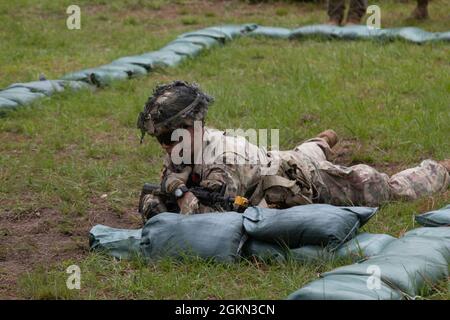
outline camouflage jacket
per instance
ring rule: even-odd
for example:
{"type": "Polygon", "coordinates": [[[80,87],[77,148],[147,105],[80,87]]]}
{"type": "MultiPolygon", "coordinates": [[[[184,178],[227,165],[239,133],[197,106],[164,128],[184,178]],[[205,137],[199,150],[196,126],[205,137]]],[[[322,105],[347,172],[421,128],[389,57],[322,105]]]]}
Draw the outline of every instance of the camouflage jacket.
{"type": "MultiPolygon", "coordinates": [[[[196,185],[206,186],[213,190],[224,184],[226,184],[225,195],[234,196],[238,195],[250,197],[261,179],[261,167],[267,158],[267,154],[264,149],[261,149],[250,143],[243,137],[227,135],[225,132],[205,127],[203,134],[203,140],[201,150],[195,150],[201,154],[199,163],[194,163],[192,172],[188,187],[196,185]]],[[[161,181],[167,175],[173,172],[179,172],[181,167],[172,163],[170,155],[166,155],[161,176],[161,181]]]]}

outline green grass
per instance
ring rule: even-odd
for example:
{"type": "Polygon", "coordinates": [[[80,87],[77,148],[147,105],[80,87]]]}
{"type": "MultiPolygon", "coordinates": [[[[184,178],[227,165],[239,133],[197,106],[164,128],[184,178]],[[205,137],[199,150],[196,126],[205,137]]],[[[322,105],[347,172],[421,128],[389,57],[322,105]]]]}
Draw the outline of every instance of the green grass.
{"type": "MultiPolygon", "coordinates": [[[[356,139],[361,146],[352,156],[352,161],[381,165],[394,164],[403,167],[431,157],[439,160],[450,157],[450,116],[449,112],[450,80],[449,47],[445,44],[414,45],[400,41],[387,44],[360,42],[291,41],[241,38],[219,49],[214,49],[173,69],[160,70],[146,77],[118,83],[104,90],[59,94],[9,114],[0,121],[0,213],[20,217],[44,209],[51,209],[62,218],[57,232],[70,236],[76,229],[76,220],[89,220],[94,211],[119,216],[136,209],[141,183],[158,179],[163,154],[155,141],[147,137],[143,145],[139,145],[139,133],[135,126],[136,117],[153,88],[158,83],[179,79],[197,82],[217,99],[208,115],[208,125],[220,128],[280,128],[281,148],[289,148],[327,128],[334,128],[343,139],[356,139]],[[100,208],[98,200],[104,193],[109,195],[100,208]]],[[[65,29],[65,9],[71,1],[30,1],[2,2],[0,9],[0,88],[14,82],[35,80],[41,72],[54,79],[67,72],[107,63],[119,57],[158,49],[182,32],[215,24],[248,22],[289,27],[325,21],[326,17],[322,6],[309,3],[277,3],[277,12],[271,3],[256,7],[237,1],[221,3],[226,10],[218,12],[211,7],[201,10],[191,10],[192,1],[78,1],[82,11],[82,29],[76,32],[65,29]]],[[[338,266],[339,262],[323,265],[278,264],[264,265],[245,262],[230,266],[194,261],[182,264],[169,260],[147,266],[139,261],[119,262],[97,254],[84,254],[82,259],[59,260],[30,271],[20,278],[14,295],[25,298],[194,298],[218,299],[227,298],[283,298],[322,272],[338,266]],[[70,291],[65,288],[65,267],[73,263],[80,265],[82,272],[82,291],[70,291]]],[[[449,201],[443,195],[410,203],[395,203],[385,206],[364,229],[371,232],[388,233],[397,236],[414,227],[413,214],[442,206],[449,201]]],[[[406,18],[414,6],[393,1],[382,1],[382,27],[411,24],[406,18]]],[[[450,25],[445,15],[450,6],[446,0],[435,0],[430,5],[432,20],[414,24],[431,31],[450,30],[450,25]]],[[[448,282],[443,282],[433,292],[431,298],[448,299],[448,282]]]]}

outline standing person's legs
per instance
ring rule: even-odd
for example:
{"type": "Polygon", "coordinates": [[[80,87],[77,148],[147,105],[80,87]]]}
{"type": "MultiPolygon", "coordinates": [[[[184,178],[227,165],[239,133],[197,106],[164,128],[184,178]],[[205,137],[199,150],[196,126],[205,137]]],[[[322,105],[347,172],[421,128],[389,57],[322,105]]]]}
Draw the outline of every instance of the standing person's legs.
{"type": "Polygon", "coordinates": [[[342,22],[344,17],[345,9],[345,0],[328,0],[327,13],[329,17],[329,24],[331,24],[340,25],[342,22]]]}
{"type": "Polygon", "coordinates": [[[417,0],[417,6],[410,16],[414,19],[416,19],[421,20],[426,19],[429,17],[428,10],[428,0],[417,0]]]}
{"type": "Polygon", "coordinates": [[[367,7],[367,0],[350,0],[349,10],[348,12],[347,19],[347,23],[354,24],[360,24],[361,22],[361,18],[365,15],[367,7]]]}

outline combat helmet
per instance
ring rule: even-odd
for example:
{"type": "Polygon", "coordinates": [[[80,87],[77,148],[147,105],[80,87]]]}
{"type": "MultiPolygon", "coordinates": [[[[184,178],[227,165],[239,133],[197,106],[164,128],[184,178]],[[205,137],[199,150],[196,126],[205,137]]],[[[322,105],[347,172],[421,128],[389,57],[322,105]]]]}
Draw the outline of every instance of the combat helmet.
{"type": "Polygon", "coordinates": [[[204,121],[209,105],[213,103],[214,98],[203,92],[195,82],[190,84],[184,81],[177,80],[168,84],[160,85],[156,87],[146,103],[144,107],[144,111],[140,112],[137,123],[137,127],[142,131],[141,143],[146,133],[157,138],[164,134],[169,133],[176,129],[189,127],[194,125],[194,121],[204,121]]]}

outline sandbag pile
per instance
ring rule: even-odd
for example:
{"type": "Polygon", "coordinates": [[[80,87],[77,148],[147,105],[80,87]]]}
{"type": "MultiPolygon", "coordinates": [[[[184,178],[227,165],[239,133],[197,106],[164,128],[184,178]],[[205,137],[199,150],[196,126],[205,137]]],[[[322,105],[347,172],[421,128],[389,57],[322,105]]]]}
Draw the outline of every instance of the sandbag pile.
{"type": "Polygon", "coordinates": [[[90,86],[86,83],[81,81],[50,80],[49,80],[42,81],[36,81],[25,83],[16,83],[11,85],[5,89],[0,91],[0,114],[8,109],[13,109],[19,106],[28,104],[39,98],[50,96],[55,93],[63,91],[67,89],[76,90],[88,87],[90,86]]]}
{"type": "Polygon", "coordinates": [[[310,25],[294,29],[289,36],[290,39],[315,38],[350,40],[355,40],[366,39],[388,41],[399,40],[403,40],[419,44],[427,42],[438,41],[450,41],[450,32],[438,32],[434,33],[425,31],[415,27],[407,27],[387,29],[378,29],[372,28],[362,25],[354,25],[342,27],[327,25],[310,25]]]}
{"type": "Polygon", "coordinates": [[[89,68],[64,75],[60,80],[49,80],[15,84],[5,89],[0,91],[0,113],[32,102],[38,99],[60,91],[69,87],[74,89],[92,86],[102,87],[108,85],[113,81],[129,79],[135,77],[146,75],[154,69],[160,67],[174,67],[186,59],[195,57],[203,51],[222,45],[240,36],[265,37],[284,39],[295,39],[314,38],[350,40],[357,39],[392,40],[401,39],[415,43],[421,43],[435,41],[450,41],[450,32],[427,32],[417,28],[410,27],[390,29],[371,29],[366,26],[349,26],[339,27],[327,25],[315,25],[305,26],[291,30],[286,28],[259,26],[255,24],[244,24],[242,25],[232,25],[216,26],[185,33],[179,36],[174,40],[159,50],[134,56],[122,57],[108,64],[93,68],[89,68]]]}
{"type": "MultiPolygon", "coordinates": [[[[90,239],[91,248],[95,250],[103,250],[118,258],[126,258],[134,254],[140,254],[151,260],[155,260],[166,257],[179,258],[194,256],[206,259],[211,259],[221,262],[233,262],[243,258],[256,256],[262,259],[266,258],[265,251],[285,259],[289,253],[289,249],[296,249],[306,245],[314,245],[317,250],[326,250],[331,253],[356,235],[358,228],[368,221],[376,212],[377,208],[359,207],[340,207],[323,204],[311,204],[282,210],[268,209],[253,207],[247,209],[243,215],[235,212],[217,213],[209,213],[198,215],[186,216],[174,213],[162,213],[148,220],[141,232],[141,236],[137,237],[137,230],[125,230],[109,228],[105,226],[94,226],[90,233],[90,239]],[[128,244],[129,250],[125,250],[128,244]]],[[[358,248],[355,241],[354,247],[358,248]]]]}
{"type": "Polygon", "coordinates": [[[421,225],[427,227],[429,227],[450,226],[450,205],[447,205],[447,206],[441,209],[429,212],[415,216],[415,220],[421,225]]]}
{"type": "Polygon", "coordinates": [[[183,34],[159,50],[135,56],[124,57],[116,60],[109,64],[94,68],[87,69],[64,75],[63,79],[67,80],[84,81],[99,86],[106,86],[112,81],[125,79],[145,75],[152,70],[159,67],[174,67],[187,58],[192,58],[200,54],[203,50],[218,46],[237,37],[247,33],[258,27],[256,25],[244,24],[246,25],[229,25],[207,28],[183,34]]]}
{"type": "MultiPolygon", "coordinates": [[[[312,282],[290,295],[287,299],[304,300],[312,300],[375,299],[387,300],[412,299],[423,294],[428,289],[439,281],[446,279],[449,275],[448,267],[450,263],[450,227],[424,227],[411,230],[402,237],[389,243],[376,255],[370,257],[358,263],[346,266],[321,274],[319,279],[312,282]]],[[[448,206],[442,210],[437,210],[437,212],[442,211],[448,215],[448,206]]],[[[429,216],[436,212],[432,212],[424,215],[429,216]]]]}
{"type": "MultiPolygon", "coordinates": [[[[90,246],[92,250],[101,251],[120,259],[140,256],[152,261],[167,257],[181,259],[193,256],[224,263],[230,263],[254,257],[259,259],[283,262],[289,259],[302,262],[314,262],[340,258],[352,259],[359,262],[321,274],[319,278],[290,295],[288,299],[312,300],[319,299],[377,299],[388,300],[411,299],[421,295],[431,286],[449,276],[448,267],[450,263],[450,227],[424,227],[411,230],[399,239],[383,234],[356,233],[358,229],[376,214],[377,208],[359,207],[340,207],[323,204],[312,204],[280,210],[251,207],[242,214],[234,212],[210,213],[188,216],[172,213],[162,213],[148,220],[143,229],[129,230],[112,228],[100,225],[93,227],[90,232],[90,246]]],[[[419,215],[428,219],[435,218],[439,224],[449,218],[450,212],[448,207],[419,215]]]]}

